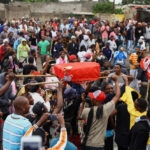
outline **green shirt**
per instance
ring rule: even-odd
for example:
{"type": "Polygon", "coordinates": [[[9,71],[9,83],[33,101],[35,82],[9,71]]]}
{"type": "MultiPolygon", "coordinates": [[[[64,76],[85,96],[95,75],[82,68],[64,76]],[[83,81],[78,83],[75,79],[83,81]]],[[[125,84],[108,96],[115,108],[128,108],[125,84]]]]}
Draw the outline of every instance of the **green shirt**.
{"type": "Polygon", "coordinates": [[[39,46],[41,50],[40,54],[42,55],[45,55],[47,50],[47,46],[51,45],[50,44],[46,39],[45,41],[40,41],[38,44],[38,48],[39,46]]]}

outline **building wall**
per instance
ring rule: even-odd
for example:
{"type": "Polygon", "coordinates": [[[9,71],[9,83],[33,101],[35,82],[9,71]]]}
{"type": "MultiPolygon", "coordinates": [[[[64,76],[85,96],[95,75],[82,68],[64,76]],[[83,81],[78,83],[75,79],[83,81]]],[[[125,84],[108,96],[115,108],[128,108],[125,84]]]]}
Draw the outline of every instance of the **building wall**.
{"type": "Polygon", "coordinates": [[[14,2],[16,3],[11,3],[7,5],[1,4],[0,5],[0,17],[5,17],[9,19],[10,20],[15,17],[15,18],[26,17],[36,17],[41,19],[44,20],[48,18],[63,16],[68,16],[71,14],[86,12],[88,12],[86,13],[92,12],[92,7],[94,3],[92,2],[68,2],[62,3],[64,2],[53,3],[55,2],[47,3],[30,3],[18,2],[14,2]]]}
{"type": "MultiPolygon", "coordinates": [[[[8,18],[10,21],[12,18],[29,17],[33,17],[41,19],[43,21],[47,20],[54,17],[58,17],[65,18],[73,14],[77,14],[74,16],[78,16],[82,14],[87,14],[92,12],[92,6],[97,2],[92,2],[82,1],[80,2],[68,2],[62,3],[64,2],[53,3],[55,2],[47,3],[32,3],[16,2],[5,5],[0,3],[0,18],[8,18]]],[[[134,17],[136,13],[135,10],[131,9],[132,8],[127,7],[125,13],[125,18],[133,18],[133,15],[134,17]]],[[[108,14],[98,14],[97,16],[101,18],[101,20],[110,20],[110,15],[108,14]]]]}

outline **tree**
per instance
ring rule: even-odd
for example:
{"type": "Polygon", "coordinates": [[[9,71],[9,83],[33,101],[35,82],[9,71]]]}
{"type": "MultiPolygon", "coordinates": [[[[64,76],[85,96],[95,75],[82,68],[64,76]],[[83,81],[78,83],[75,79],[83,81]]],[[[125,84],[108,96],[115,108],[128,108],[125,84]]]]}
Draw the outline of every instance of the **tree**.
{"type": "Polygon", "coordinates": [[[58,2],[58,0],[16,0],[18,1],[31,2],[58,2]]]}
{"type": "MultiPolygon", "coordinates": [[[[107,2],[101,3],[97,3],[93,6],[92,11],[94,13],[107,13],[112,14],[113,12],[113,3],[108,1],[107,2]]],[[[121,9],[116,9],[115,7],[115,13],[118,14],[122,14],[123,12],[123,10],[121,9]]]]}
{"type": "Polygon", "coordinates": [[[150,4],[150,0],[122,0],[122,4],[124,5],[129,4],[150,4]]]}
{"type": "Polygon", "coordinates": [[[113,11],[113,4],[110,2],[106,2],[104,3],[96,3],[93,7],[92,9],[93,13],[112,13],[113,11]]]}
{"type": "Polygon", "coordinates": [[[8,4],[10,1],[11,0],[0,0],[0,3],[8,4]]]}

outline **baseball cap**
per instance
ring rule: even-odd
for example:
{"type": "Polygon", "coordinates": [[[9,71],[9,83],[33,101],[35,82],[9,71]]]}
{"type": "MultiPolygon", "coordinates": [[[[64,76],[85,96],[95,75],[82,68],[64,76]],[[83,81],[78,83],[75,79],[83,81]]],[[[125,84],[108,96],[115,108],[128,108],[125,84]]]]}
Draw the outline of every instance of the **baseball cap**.
{"type": "Polygon", "coordinates": [[[88,35],[84,35],[84,39],[85,41],[89,39],[88,35]]]}
{"type": "Polygon", "coordinates": [[[140,39],[144,39],[144,36],[140,36],[140,39]]]}
{"type": "Polygon", "coordinates": [[[143,41],[144,40],[140,39],[139,38],[138,43],[142,43],[143,41]]]}
{"type": "Polygon", "coordinates": [[[70,100],[75,97],[76,93],[77,95],[76,89],[72,88],[68,88],[66,89],[65,89],[64,93],[65,99],[66,97],[69,101],[70,100]]]}
{"type": "Polygon", "coordinates": [[[110,43],[108,42],[106,42],[106,45],[110,45],[110,43]]]}
{"type": "Polygon", "coordinates": [[[71,39],[76,39],[76,37],[75,36],[71,36],[71,39]]]}
{"type": "Polygon", "coordinates": [[[77,58],[75,55],[71,55],[69,58],[70,62],[71,61],[77,58]]]}
{"type": "Polygon", "coordinates": [[[104,92],[100,90],[98,90],[92,93],[90,93],[88,94],[90,98],[94,99],[100,102],[104,102],[104,101],[106,98],[106,96],[104,92]]]}
{"type": "Polygon", "coordinates": [[[8,42],[10,41],[8,39],[4,39],[3,42],[3,43],[8,42]]]}

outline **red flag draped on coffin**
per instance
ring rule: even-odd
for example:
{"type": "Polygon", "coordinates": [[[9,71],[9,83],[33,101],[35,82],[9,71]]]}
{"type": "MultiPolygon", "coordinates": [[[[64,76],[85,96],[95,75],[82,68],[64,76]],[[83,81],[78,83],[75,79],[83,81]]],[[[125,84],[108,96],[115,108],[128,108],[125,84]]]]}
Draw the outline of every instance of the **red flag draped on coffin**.
{"type": "Polygon", "coordinates": [[[91,81],[99,79],[100,75],[100,65],[98,63],[92,62],[84,62],[80,63],[78,62],[76,63],[70,63],[54,65],[53,70],[55,75],[61,79],[64,79],[66,81],[78,82],[78,83],[80,82],[91,81]]]}

